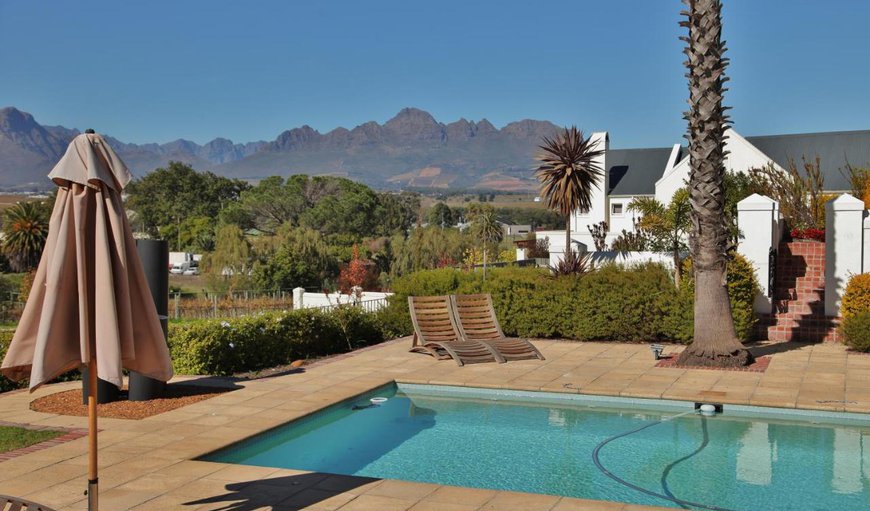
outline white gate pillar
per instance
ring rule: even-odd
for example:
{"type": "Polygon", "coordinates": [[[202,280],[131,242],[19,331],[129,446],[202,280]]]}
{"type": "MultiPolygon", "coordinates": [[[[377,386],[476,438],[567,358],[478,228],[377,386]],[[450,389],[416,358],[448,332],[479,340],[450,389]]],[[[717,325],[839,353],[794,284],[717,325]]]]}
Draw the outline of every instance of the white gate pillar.
{"type": "Polygon", "coordinates": [[[864,240],[864,205],[862,201],[848,194],[844,194],[827,202],[826,211],[825,286],[825,314],[830,317],[840,316],[840,303],[846,285],[850,275],[862,272],[864,240]]]}
{"type": "Polygon", "coordinates": [[[301,287],[297,287],[292,290],[292,299],[293,309],[304,309],[304,297],[305,289],[301,287]]]}
{"type": "Polygon", "coordinates": [[[737,203],[738,215],[738,228],[740,233],[737,251],[750,262],[756,271],[761,291],[756,297],[754,307],[756,312],[766,314],[773,312],[773,303],[772,298],[773,290],[771,256],[778,246],[780,239],[779,226],[779,206],[776,200],[758,194],[754,194],[737,203]]]}

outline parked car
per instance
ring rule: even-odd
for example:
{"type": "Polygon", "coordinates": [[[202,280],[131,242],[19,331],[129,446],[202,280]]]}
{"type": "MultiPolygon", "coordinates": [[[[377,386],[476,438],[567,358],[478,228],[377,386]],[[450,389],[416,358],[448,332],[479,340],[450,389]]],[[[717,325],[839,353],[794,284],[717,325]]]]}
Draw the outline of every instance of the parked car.
{"type": "Polygon", "coordinates": [[[182,274],[191,268],[191,265],[189,261],[179,262],[173,264],[170,270],[170,273],[175,274],[182,274]]]}
{"type": "Polygon", "coordinates": [[[186,276],[190,276],[199,275],[199,271],[198,267],[191,267],[185,270],[184,270],[182,274],[186,276]]]}

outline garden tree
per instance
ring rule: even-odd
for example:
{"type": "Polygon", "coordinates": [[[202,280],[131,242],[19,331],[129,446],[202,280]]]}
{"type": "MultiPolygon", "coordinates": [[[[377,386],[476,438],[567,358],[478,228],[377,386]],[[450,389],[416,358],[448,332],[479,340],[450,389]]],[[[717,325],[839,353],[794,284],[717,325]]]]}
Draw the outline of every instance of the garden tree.
{"type": "Polygon", "coordinates": [[[850,193],[855,197],[864,201],[865,209],[870,209],[870,168],[867,168],[854,166],[847,162],[844,174],[850,184],[850,193]]]}
{"type": "Polygon", "coordinates": [[[209,252],[215,249],[215,223],[213,218],[201,216],[187,217],[180,225],[169,224],[159,229],[160,238],[177,240],[176,248],[182,251],[198,253],[209,252]]]}
{"type": "Polygon", "coordinates": [[[588,211],[591,207],[591,196],[594,188],[600,188],[599,180],[603,174],[603,170],[595,160],[605,152],[590,138],[585,138],[582,133],[572,126],[553,139],[544,136],[537,159],[540,163],[535,173],[541,184],[541,195],[546,201],[549,208],[558,212],[565,218],[566,232],[566,252],[571,252],[571,237],[570,218],[575,210],[588,211]]]}
{"type": "Polygon", "coordinates": [[[466,250],[472,246],[472,238],[455,228],[442,229],[438,227],[428,227],[414,229],[408,239],[400,235],[393,236],[390,241],[390,250],[392,254],[392,260],[390,266],[390,274],[394,277],[421,270],[454,265],[463,259],[466,250]]]}
{"type": "MultiPolygon", "coordinates": [[[[308,183],[308,176],[302,175],[290,176],[286,181],[281,176],[273,176],[263,179],[254,187],[243,192],[238,206],[233,208],[227,213],[228,217],[235,215],[235,223],[241,224],[247,220],[251,226],[264,233],[275,234],[280,226],[285,223],[298,224],[298,219],[304,210],[312,205],[306,203],[304,189],[308,183]],[[243,216],[246,212],[247,218],[243,216]]],[[[227,219],[233,221],[232,217],[227,219]]]]}
{"type": "Polygon", "coordinates": [[[643,230],[635,223],[634,231],[626,231],[624,228],[619,235],[614,239],[611,245],[611,249],[618,252],[645,251],[649,249],[649,241],[647,236],[643,230]]]}
{"type": "Polygon", "coordinates": [[[396,232],[407,233],[418,221],[421,204],[420,203],[420,194],[405,192],[400,193],[382,192],[377,195],[379,204],[376,213],[377,219],[377,230],[380,235],[389,236],[396,232]]]}
{"type": "Polygon", "coordinates": [[[306,228],[291,228],[281,235],[280,243],[273,253],[262,253],[257,255],[259,259],[254,266],[252,277],[258,289],[287,290],[298,287],[322,290],[338,275],[338,262],[330,253],[329,248],[318,231],[306,228]]]}
{"type": "Polygon", "coordinates": [[[427,215],[427,221],[430,226],[441,227],[452,227],[458,222],[455,213],[449,206],[442,202],[438,202],[429,209],[427,215]]]}
{"type": "Polygon", "coordinates": [[[603,251],[607,249],[606,238],[608,231],[608,225],[606,221],[602,221],[593,225],[586,225],[593,239],[594,246],[596,251],[603,251]]]}
{"type": "MultiPolygon", "coordinates": [[[[128,196],[126,202],[127,208],[136,212],[136,224],[131,227],[156,236],[160,229],[173,224],[178,227],[189,217],[200,217],[217,218],[222,208],[230,203],[239,199],[241,193],[251,187],[246,182],[218,176],[210,172],[198,172],[183,162],[170,162],[168,168],[160,168],[130,183],[125,190],[128,196]]],[[[172,248],[179,248],[178,229],[175,238],[167,240],[172,248]]]]}
{"type": "Polygon", "coordinates": [[[354,287],[358,287],[364,290],[375,290],[377,287],[378,276],[377,267],[372,261],[364,259],[360,255],[359,247],[354,244],[352,257],[350,261],[342,266],[338,278],[338,286],[340,291],[345,294],[351,293],[354,287]]]}
{"type": "Polygon", "coordinates": [[[501,224],[497,221],[495,208],[490,205],[482,204],[471,204],[468,209],[468,218],[471,224],[469,230],[474,239],[481,243],[483,255],[483,278],[485,281],[487,266],[487,258],[488,252],[495,250],[497,254],[497,245],[503,238],[504,231],[501,224]]]}
{"type": "Polygon", "coordinates": [[[350,234],[360,238],[370,236],[376,232],[379,221],[377,214],[379,205],[378,195],[365,185],[347,179],[328,176],[317,176],[309,179],[304,191],[309,207],[300,214],[299,225],[315,229],[325,235],[340,233],[350,234]]]}
{"type": "Polygon", "coordinates": [[[649,249],[656,251],[667,251],[672,254],[674,267],[674,278],[675,284],[679,289],[680,285],[682,263],[681,254],[687,250],[686,239],[691,227],[691,205],[689,201],[689,191],[684,187],[675,192],[667,207],[653,197],[637,197],[628,205],[628,210],[638,212],[640,217],[636,225],[645,236],[649,249]]]}
{"type": "Polygon", "coordinates": [[[203,265],[210,284],[214,290],[227,291],[245,286],[252,267],[252,252],[250,244],[242,231],[237,225],[227,224],[219,227],[216,235],[214,251],[207,255],[203,265]]]}
{"type": "Polygon", "coordinates": [[[689,34],[680,38],[689,45],[684,51],[687,57],[690,109],[685,115],[688,125],[690,165],[689,189],[693,228],[690,238],[690,247],[694,263],[695,290],[694,297],[694,330],[693,341],[679,356],[678,363],[686,365],[724,366],[741,366],[751,363],[752,356],[737,339],[726,282],[726,270],[728,231],[724,221],[725,207],[725,191],[723,186],[724,166],[724,133],[728,121],[723,104],[726,60],[724,56],[725,45],[721,38],[721,0],[683,0],[689,8],[684,14],[687,18],[679,24],[688,28],[689,34]]]}
{"type": "Polygon", "coordinates": [[[802,158],[803,173],[794,160],[789,159],[787,168],[783,170],[771,163],[763,167],[750,169],[751,186],[754,190],[779,202],[781,212],[791,229],[804,229],[811,228],[824,229],[824,205],[826,198],[824,191],[824,175],[821,170],[820,160],[817,156],[813,162],[802,158]]]}
{"type": "Polygon", "coordinates": [[[36,267],[40,259],[48,233],[50,212],[45,205],[37,201],[18,202],[3,213],[3,234],[2,247],[4,255],[8,258],[12,270],[16,272],[25,272],[36,267]]]}

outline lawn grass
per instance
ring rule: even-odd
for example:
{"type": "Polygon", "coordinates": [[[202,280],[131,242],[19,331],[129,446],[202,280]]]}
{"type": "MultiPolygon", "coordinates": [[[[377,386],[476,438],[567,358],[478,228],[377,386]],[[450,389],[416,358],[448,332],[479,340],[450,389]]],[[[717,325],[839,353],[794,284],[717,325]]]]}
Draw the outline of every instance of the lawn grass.
{"type": "Polygon", "coordinates": [[[0,453],[6,452],[26,447],[48,440],[56,438],[64,433],[59,431],[35,430],[30,430],[16,427],[0,426],[0,453]]]}

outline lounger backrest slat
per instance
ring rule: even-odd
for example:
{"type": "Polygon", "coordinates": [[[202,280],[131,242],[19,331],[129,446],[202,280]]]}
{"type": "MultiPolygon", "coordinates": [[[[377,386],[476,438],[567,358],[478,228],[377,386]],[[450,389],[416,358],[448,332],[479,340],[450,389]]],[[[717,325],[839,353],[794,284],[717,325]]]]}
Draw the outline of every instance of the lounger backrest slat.
{"type": "Polygon", "coordinates": [[[451,309],[450,296],[409,297],[409,310],[418,340],[423,344],[430,342],[452,342],[461,340],[461,335],[451,309]]]}
{"type": "Polygon", "coordinates": [[[498,339],[504,336],[495,314],[490,294],[478,294],[476,295],[457,295],[453,297],[454,308],[460,329],[465,338],[473,340],[479,340],[498,339]]]}

